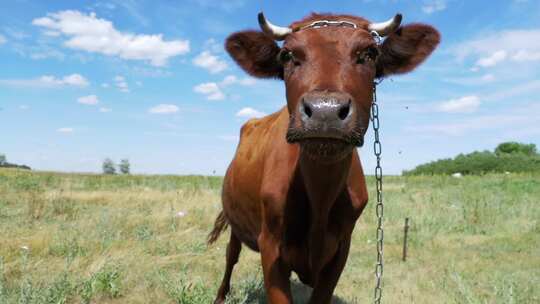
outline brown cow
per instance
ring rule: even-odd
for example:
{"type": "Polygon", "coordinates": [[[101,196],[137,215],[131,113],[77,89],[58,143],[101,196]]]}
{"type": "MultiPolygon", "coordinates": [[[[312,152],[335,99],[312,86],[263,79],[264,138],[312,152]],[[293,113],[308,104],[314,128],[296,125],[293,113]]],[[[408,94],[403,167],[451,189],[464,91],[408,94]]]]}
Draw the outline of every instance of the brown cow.
{"type": "Polygon", "coordinates": [[[227,248],[225,274],[214,303],[223,303],[230,288],[231,273],[240,253],[242,243],[254,250],[260,251],[268,303],[292,303],[289,278],[292,271],[296,272],[303,283],[314,288],[309,303],[330,303],[335,287],[346,263],[353,229],[368,200],[365,180],[356,147],[363,145],[363,138],[369,123],[375,78],[409,72],[426,59],[439,43],[440,36],[433,27],[421,24],[400,25],[401,14],[384,23],[371,23],[364,18],[347,15],[313,14],[289,27],[276,26],[267,21],[261,13],[258,20],[263,31],[243,31],[232,34],[226,41],[226,49],[239,66],[252,76],[262,78],[278,78],[285,81],[287,106],[275,113],[260,119],[252,119],[242,127],[239,146],[225,176],[222,195],[223,208],[209,237],[209,243],[214,242],[227,225],[231,226],[230,240],[227,248]],[[381,45],[377,44],[373,32],[387,37],[381,45]],[[280,48],[274,40],[285,40],[280,48]]]}

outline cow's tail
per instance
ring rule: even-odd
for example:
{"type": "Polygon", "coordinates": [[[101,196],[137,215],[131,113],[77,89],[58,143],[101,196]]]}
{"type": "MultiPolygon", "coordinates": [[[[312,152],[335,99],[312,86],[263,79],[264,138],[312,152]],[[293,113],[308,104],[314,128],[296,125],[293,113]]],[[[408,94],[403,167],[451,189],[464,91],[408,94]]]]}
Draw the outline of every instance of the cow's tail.
{"type": "Polygon", "coordinates": [[[227,229],[228,223],[228,222],[223,210],[218,214],[218,215],[216,219],[215,220],[214,226],[211,232],[209,233],[207,241],[208,245],[213,244],[219,237],[221,233],[227,229]]]}

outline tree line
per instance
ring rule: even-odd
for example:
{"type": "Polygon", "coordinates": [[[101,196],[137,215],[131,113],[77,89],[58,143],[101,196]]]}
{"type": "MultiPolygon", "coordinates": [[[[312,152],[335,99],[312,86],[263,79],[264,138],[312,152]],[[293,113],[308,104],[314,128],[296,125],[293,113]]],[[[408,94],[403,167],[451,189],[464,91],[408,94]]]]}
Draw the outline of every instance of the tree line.
{"type": "MultiPolygon", "coordinates": [[[[128,159],[123,159],[116,165],[111,158],[106,158],[102,164],[102,168],[103,174],[113,174],[113,175],[118,173],[123,174],[130,174],[131,169],[131,165],[128,159]]],[[[24,165],[19,165],[12,163],[8,162],[5,154],[0,153],[0,167],[9,168],[14,168],[30,170],[32,169],[28,166],[24,165]]]]}
{"type": "Polygon", "coordinates": [[[0,153],[0,167],[9,168],[16,168],[21,169],[30,170],[32,169],[28,166],[24,165],[20,165],[12,163],[9,163],[5,154],[0,153]]]}
{"type": "Polygon", "coordinates": [[[403,175],[420,175],[451,174],[457,173],[466,174],[482,174],[494,172],[494,173],[517,172],[540,172],[540,157],[535,144],[526,144],[515,142],[505,142],[498,145],[493,151],[477,151],[466,154],[460,154],[453,158],[442,159],[420,165],[409,171],[403,171],[403,175]]]}
{"type": "Polygon", "coordinates": [[[103,160],[102,167],[103,174],[107,174],[112,175],[117,174],[118,171],[121,174],[130,174],[131,167],[130,163],[128,159],[122,159],[118,165],[116,165],[112,159],[108,158],[107,158],[103,160]]]}

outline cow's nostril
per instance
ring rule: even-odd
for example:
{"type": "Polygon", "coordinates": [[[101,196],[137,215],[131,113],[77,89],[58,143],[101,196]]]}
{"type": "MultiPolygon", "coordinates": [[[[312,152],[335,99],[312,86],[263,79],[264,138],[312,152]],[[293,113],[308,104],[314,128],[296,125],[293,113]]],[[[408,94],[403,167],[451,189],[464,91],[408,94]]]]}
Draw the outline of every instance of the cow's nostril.
{"type": "Polygon", "coordinates": [[[309,104],[308,104],[304,102],[303,103],[302,105],[303,107],[304,112],[310,119],[312,115],[312,110],[309,104]]]}
{"type": "Polygon", "coordinates": [[[344,106],[339,109],[338,116],[341,120],[345,120],[349,114],[350,110],[350,100],[348,104],[344,106]]]}

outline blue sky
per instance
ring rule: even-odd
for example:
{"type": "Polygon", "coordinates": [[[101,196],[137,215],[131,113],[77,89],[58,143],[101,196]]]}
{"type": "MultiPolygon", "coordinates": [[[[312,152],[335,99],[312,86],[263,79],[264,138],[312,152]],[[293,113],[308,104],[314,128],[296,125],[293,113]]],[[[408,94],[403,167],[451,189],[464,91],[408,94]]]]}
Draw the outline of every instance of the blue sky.
{"type": "MultiPolygon", "coordinates": [[[[0,153],[5,153],[11,162],[26,164],[38,170],[100,172],[103,158],[129,158],[136,173],[223,174],[235,150],[240,126],[250,117],[268,114],[285,105],[284,85],[276,80],[258,80],[249,77],[234,64],[222,47],[224,39],[232,32],[248,28],[257,28],[256,14],[262,10],[273,23],[286,25],[312,12],[330,12],[356,14],[375,21],[387,20],[397,12],[403,13],[404,23],[423,22],[435,26],[442,34],[442,44],[427,62],[410,74],[388,78],[379,86],[384,172],[395,174],[424,162],[475,150],[493,149],[499,142],[512,140],[540,145],[540,1],[469,1],[432,0],[420,1],[251,1],[243,0],[221,1],[199,0],[175,1],[152,1],[132,0],[91,2],[85,1],[17,1],[0,2],[0,153]]],[[[371,129],[365,147],[359,150],[367,174],[373,171],[371,129]]]]}

